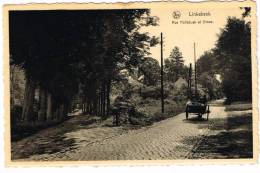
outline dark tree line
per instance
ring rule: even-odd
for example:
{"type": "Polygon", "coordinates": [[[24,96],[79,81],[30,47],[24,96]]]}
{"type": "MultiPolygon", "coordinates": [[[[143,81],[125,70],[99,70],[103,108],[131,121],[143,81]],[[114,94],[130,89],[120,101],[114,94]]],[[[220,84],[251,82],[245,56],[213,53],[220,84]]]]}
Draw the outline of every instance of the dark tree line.
{"type": "MultiPolygon", "coordinates": [[[[205,52],[203,56],[197,61],[198,72],[201,77],[201,81],[204,81],[204,85],[207,85],[211,87],[205,80],[210,81],[215,74],[220,74],[221,78],[221,88],[224,94],[227,98],[227,102],[240,101],[247,101],[252,99],[252,90],[251,51],[251,35],[250,10],[249,6],[244,8],[240,8],[243,9],[242,18],[228,17],[226,25],[221,30],[217,40],[215,48],[210,51],[205,52]]],[[[218,86],[217,81],[215,81],[213,86],[218,86]]],[[[214,93],[211,94],[214,96],[214,93]]]]}
{"type": "Polygon", "coordinates": [[[9,14],[10,26],[10,63],[21,67],[25,72],[26,79],[25,94],[22,115],[22,120],[26,122],[35,121],[59,121],[65,118],[67,114],[71,111],[73,98],[80,93],[83,106],[83,111],[104,117],[109,114],[110,104],[110,96],[111,84],[115,81],[120,70],[136,66],[141,62],[141,58],[149,53],[149,47],[156,44],[156,38],[139,32],[141,26],[156,25],[156,19],[149,15],[149,10],[143,9],[136,10],[104,10],[74,11],[64,11],[60,10],[52,11],[11,11],[9,14]],[[39,91],[39,109],[34,111],[35,97],[35,92],[37,88],[39,91]]]}
{"type": "Polygon", "coordinates": [[[252,92],[251,67],[251,29],[250,22],[246,22],[246,21],[242,19],[232,18],[228,18],[226,26],[222,30],[216,45],[216,49],[214,50],[218,64],[218,69],[222,75],[223,92],[224,92],[229,101],[251,100],[252,96],[252,92]]]}

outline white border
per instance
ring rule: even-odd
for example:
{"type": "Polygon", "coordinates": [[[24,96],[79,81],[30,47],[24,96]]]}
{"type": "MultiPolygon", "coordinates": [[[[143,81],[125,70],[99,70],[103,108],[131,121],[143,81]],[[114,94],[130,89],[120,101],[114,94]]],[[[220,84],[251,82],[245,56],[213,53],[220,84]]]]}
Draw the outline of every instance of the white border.
{"type": "MultiPolygon", "coordinates": [[[[76,167],[70,167],[62,168],[62,171],[66,173],[71,173],[72,171],[83,172],[114,172],[129,172],[133,173],[140,172],[174,172],[201,172],[199,173],[208,172],[233,172],[237,173],[244,172],[260,172],[260,164],[258,160],[258,164],[251,164],[241,165],[237,164],[227,165],[196,165],[182,166],[178,165],[166,166],[108,166],[99,166],[98,168],[91,166],[80,166],[75,170],[76,167]]],[[[25,171],[28,173],[33,173],[37,172],[42,173],[48,171],[54,172],[59,171],[60,168],[47,167],[43,168],[4,168],[4,149],[3,142],[4,138],[3,133],[4,132],[3,125],[4,114],[3,111],[3,102],[4,104],[3,95],[4,90],[3,87],[3,76],[1,75],[0,80],[0,106],[1,104],[0,113],[0,172],[3,173],[8,172],[18,172],[25,171]]],[[[15,4],[38,3],[51,3],[74,2],[79,2],[83,3],[90,2],[94,2],[98,3],[105,2],[130,2],[135,0],[86,0],[88,1],[80,0],[0,0],[1,7],[4,3],[5,4],[15,4]]],[[[2,56],[3,54],[3,19],[2,15],[3,13],[1,8],[0,13],[0,31],[2,36],[0,40],[0,52],[2,56]]],[[[3,58],[0,58],[0,75],[3,74],[3,58]]],[[[259,62],[260,53],[259,44],[257,44],[257,58],[259,62]]],[[[260,30],[260,25],[257,25],[257,37],[260,30]]],[[[260,90],[258,87],[258,100],[259,100],[260,96],[260,90]]],[[[148,2],[152,0],[142,0],[144,2],[148,2]]],[[[257,16],[259,16],[260,11],[257,10],[257,16]]],[[[258,79],[258,85],[259,87],[260,81],[260,77],[258,79]]],[[[259,19],[257,17],[257,23],[260,23],[259,19]]],[[[258,63],[258,70],[259,72],[260,66],[258,63]]],[[[260,2],[257,2],[257,9],[259,4],[260,2]]],[[[192,1],[200,1],[198,0],[189,0],[192,1]]],[[[260,76],[260,71],[258,76],[260,76]]]]}

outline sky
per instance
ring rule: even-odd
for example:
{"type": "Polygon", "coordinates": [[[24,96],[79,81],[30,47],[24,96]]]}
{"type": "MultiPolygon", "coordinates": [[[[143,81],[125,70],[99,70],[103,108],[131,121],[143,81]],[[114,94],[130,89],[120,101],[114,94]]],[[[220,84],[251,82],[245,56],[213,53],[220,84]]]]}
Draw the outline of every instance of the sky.
{"type": "MultiPolygon", "coordinates": [[[[232,16],[240,18],[243,11],[239,8],[229,8],[231,7],[223,8],[223,5],[220,9],[217,6],[209,8],[183,8],[185,7],[175,9],[171,8],[160,8],[158,5],[158,8],[151,8],[151,16],[155,16],[159,17],[159,26],[150,26],[142,29],[144,32],[148,32],[152,35],[160,37],[160,33],[163,32],[164,42],[164,49],[163,53],[165,58],[169,57],[170,53],[174,46],[178,46],[180,49],[183,55],[186,66],[187,65],[194,62],[194,41],[196,44],[196,55],[197,59],[206,51],[214,48],[217,39],[217,35],[220,33],[220,29],[224,27],[226,23],[228,16],[232,16]],[[196,12],[210,13],[210,16],[189,16],[196,12]],[[173,12],[178,10],[181,18],[175,19],[173,17],[173,12]],[[184,24],[180,21],[189,21],[191,22],[196,21],[196,24],[184,24]],[[207,23],[203,23],[203,21],[208,21],[207,23]],[[199,20],[201,22],[199,25],[199,20]]],[[[151,56],[160,62],[160,44],[156,45],[158,46],[150,48],[151,56]]]]}

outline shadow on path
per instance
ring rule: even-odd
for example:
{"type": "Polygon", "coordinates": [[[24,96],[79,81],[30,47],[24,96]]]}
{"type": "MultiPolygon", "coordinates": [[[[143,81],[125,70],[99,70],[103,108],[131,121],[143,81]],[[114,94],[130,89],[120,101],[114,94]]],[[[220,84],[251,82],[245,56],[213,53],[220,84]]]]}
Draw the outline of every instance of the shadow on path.
{"type": "Polygon", "coordinates": [[[204,120],[190,120],[189,123],[195,123],[199,124],[199,128],[209,128],[210,131],[208,135],[204,136],[199,136],[195,138],[190,139],[186,138],[183,142],[188,144],[196,141],[200,141],[193,149],[191,155],[188,156],[189,159],[221,159],[252,158],[253,156],[253,150],[252,117],[252,113],[242,113],[238,114],[234,112],[229,112],[226,120],[223,118],[212,118],[208,123],[204,120]],[[202,140],[199,139],[202,138],[202,140]]]}
{"type": "Polygon", "coordinates": [[[71,138],[66,138],[65,134],[81,129],[86,129],[95,127],[97,123],[97,119],[89,116],[83,115],[80,115],[73,117],[66,121],[56,126],[50,127],[46,129],[42,130],[37,133],[25,138],[18,141],[12,142],[11,147],[11,159],[21,159],[30,157],[31,155],[50,154],[58,152],[65,152],[68,150],[76,149],[77,147],[75,144],[75,139],[71,138]]]}

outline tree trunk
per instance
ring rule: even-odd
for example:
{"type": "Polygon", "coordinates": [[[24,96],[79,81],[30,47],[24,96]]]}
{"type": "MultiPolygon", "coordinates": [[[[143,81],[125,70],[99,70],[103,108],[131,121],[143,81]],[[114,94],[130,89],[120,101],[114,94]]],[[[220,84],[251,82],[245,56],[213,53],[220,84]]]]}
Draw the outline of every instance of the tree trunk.
{"type": "Polygon", "coordinates": [[[94,99],[92,103],[92,113],[93,115],[97,115],[97,97],[95,94],[94,99]]]}
{"type": "Polygon", "coordinates": [[[64,120],[65,120],[68,114],[68,111],[69,103],[65,103],[64,105],[63,112],[63,116],[64,114],[63,119],[64,120]]]}
{"type": "Polygon", "coordinates": [[[111,81],[110,79],[107,83],[107,95],[106,96],[107,104],[106,108],[107,106],[106,116],[109,116],[110,108],[110,95],[111,85],[111,81]]]}
{"type": "Polygon", "coordinates": [[[40,109],[38,113],[38,120],[44,122],[42,121],[46,121],[46,117],[47,103],[47,95],[46,90],[45,90],[41,88],[40,89],[40,101],[39,99],[40,105],[40,109]]]}
{"type": "Polygon", "coordinates": [[[67,111],[68,113],[72,113],[72,102],[70,102],[67,106],[67,111]]]}
{"type": "Polygon", "coordinates": [[[105,115],[106,109],[105,105],[106,107],[106,93],[105,88],[106,90],[105,84],[103,81],[102,86],[102,117],[106,116],[105,115]]]}
{"type": "Polygon", "coordinates": [[[99,88],[98,93],[98,102],[97,109],[98,113],[97,113],[99,117],[101,114],[101,91],[99,88]]]}
{"type": "Polygon", "coordinates": [[[86,113],[87,111],[87,103],[85,101],[83,105],[84,105],[84,107],[83,112],[86,113]]]}
{"type": "Polygon", "coordinates": [[[62,105],[59,105],[58,110],[58,118],[56,118],[60,121],[64,120],[65,119],[64,110],[64,104],[60,104],[62,105]]]}
{"type": "Polygon", "coordinates": [[[22,116],[22,120],[25,122],[28,122],[32,120],[33,118],[32,116],[34,115],[33,110],[34,99],[35,93],[36,83],[31,78],[27,77],[26,80],[25,92],[23,108],[22,116]]]}
{"type": "Polygon", "coordinates": [[[101,104],[100,109],[100,115],[102,118],[103,114],[103,87],[101,83],[100,92],[100,106],[101,104]]]}
{"type": "Polygon", "coordinates": [[[52,120],[56,121],[59,120],[59,106],[54,98],[52,96],[52,108],[51,112],[52,120]]]}
{"type": "Polygon", "coordinates": [[[86,104],[86,109],[85,107],[86,111],[85,112],[89,114],[90,109],[90,105],[89,107],[90,103],[87,99],[86,104]]]}
{"type": "Polygon", "coordinates": [[[57,121],[58,119],[59,113],[59,109],[60,108],[56,107],[54,109],[53,107],[52,116],[52,120],[57,121]]]}
{"type": "Polygon", "coordinates": [[[88,98],[86,101],[86,111],[89,115],[90,111],[90,102],[88,98]]]}
{"type": "Polygon", "coordinates": [[[47,121],[51,121],[52,119],[52,98],[51,93],[48,92],[47,97],[47,108],[46,117],[47,121]]]}

